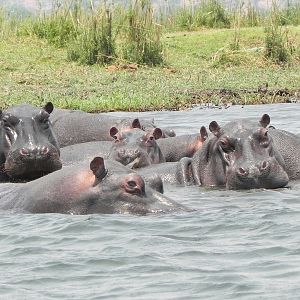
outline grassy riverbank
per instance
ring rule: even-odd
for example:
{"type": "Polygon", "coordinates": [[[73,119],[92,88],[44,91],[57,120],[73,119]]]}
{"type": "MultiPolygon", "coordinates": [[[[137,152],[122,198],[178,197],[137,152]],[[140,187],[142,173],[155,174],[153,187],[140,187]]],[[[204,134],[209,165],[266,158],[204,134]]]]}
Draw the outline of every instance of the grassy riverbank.
{"type": "Polygon", "coordinates": [[[4,108],[10,105],[24,102],[39,105],[51,100],[57,107],[80,109],[88,111],[106,111],[123,110],[132,111],[162,109],[181,109],[198,103],[211,102],[217,104],[236,103],[245,104],[293,101],[300,98],[300,27],[289,27],[290,42],[296,47],[293,58],[289,65],[281,66],[265,59],[264,53],[264,45],[265,33],[263,27],[240,28],[239,51],[230,50],[234,39],[234,29],[209,29],[193,32],[186,32],[166,33],[163,38],[165,49],[166,65],[159,67],[146,67],[119,61],[118,64],[104,67],[98,65],[86,66],[67,60],[66,50],[57,48],[50,45],[45,41],[32,36],[14,37],[4,37],[0,43],[0,107],[4,108]]]}

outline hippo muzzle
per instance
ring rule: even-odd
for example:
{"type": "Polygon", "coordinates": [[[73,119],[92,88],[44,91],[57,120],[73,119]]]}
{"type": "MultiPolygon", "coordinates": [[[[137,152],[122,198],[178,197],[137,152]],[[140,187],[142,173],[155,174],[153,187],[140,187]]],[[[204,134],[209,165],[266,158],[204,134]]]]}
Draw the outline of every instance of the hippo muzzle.
{"type": "Polygon", "coordinates": [[[286,172],[283,167],[279,164],[275,158],[271,158],[255,164],[253,164],[248,166],[244,164],[240,165],[236,165],[232,166],[227,169],[227,176],[226,187],[230,189],[243,189],[266,188],[281,188],[287,185],[289,180],[288,176],[286,172]]]}
{"type": "Polygon", "coordinates": [[[4,167],[7,174],[10,178],[23,179],[21,178],[31,179],[35,179],[42,176],[57,170],[61,169],[62,165],[60,158],[60,154],[58,149],[51,145],[46,146],[25,147],[17,149],[8,153],[4,167]]]}

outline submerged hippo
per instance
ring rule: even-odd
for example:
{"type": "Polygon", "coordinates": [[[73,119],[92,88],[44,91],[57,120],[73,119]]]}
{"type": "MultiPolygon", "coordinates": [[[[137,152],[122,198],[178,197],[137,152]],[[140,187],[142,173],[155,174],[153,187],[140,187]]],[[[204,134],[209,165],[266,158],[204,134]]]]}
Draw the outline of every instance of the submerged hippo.
{"type": "Polygon", "coordinates": [[[161,151],[167,162],[175,162],[179,160],[184,157],[192,157],[199,148],[201,148],[208,135],[204,126],[201,126],[200,133],[177,136],[166,139],[158,139],[157,143],[161,150],[161,151]]]}
{"type": "Polygon", "coordinates": [[[21,179],[26,180],[34,179],[57,170],[61,168],[59,144],[53,131],[49,117],[54,108],[50,101],[41,109],[39,109],[27,104],[15,106],[10,108],[5,111],[0,112],[0,167],[1,165],[0,178],[1,181],[21,179]]]}
{"type": "Polygon", "coordinates": [[[112,141],[99,141],[83,143],[78,144],[65,147],[61,149],[61,158],[64,165],[68,165],[91,159],[95,156],[98,155],[115,160],[132,169],[134,169],[158,163],[165,162],[164,156],[162,154],[156,140],[162,136],[162,132],[160,128],[155,128],[151,130],[144,131],[138,128],[131,129],[127,131],[123,128],[119,131],[115,126],[110,129],[110,134],[114,140],[112,141]]]}
{"type": "MultiPolygon", "coordinates": [[[[158,127],[154,124],[154,119],[150,120],[144,119],[139,120],[141,119],[136,118],[132,120],[127,118],[128,119],[123,119],[115,124],[114,127],[116,127],[120,132],[129,131],[134,128],[138,128],[144,131],[149,132],[153,132],[153,130],[158,127]]],[[[171,137],[175,137],[176,135],[175,131],[172,129],[168,128],[160,129],[162,132],[161,137],[164,138],[171,137]]]]}
{"type": "Polygon", "coordinates": [[[8,183],[0,185],[0,209],[7,211],[21,213],[53,213],[76,214],[109,213],[127,213],[140,215],[144,215],[150,213],[163,213],[188,210],[183,206],[176,203],[147,185],[141,176],[114,161],[105,161],[100,157],[95,157],[91,162],[67,167],[31,182],[22,184],[8,183]]]}
{"type": "Polygon", "coordinates": [[[230,122],[222,128],[215,121],[211,122],[209,128],[213,135],[205,141],[202,147],[196,152],[192,158],[183,158],[177,163],[169,163],[160,165],[156,168],[152,167],[140,171],[145,177],[156,171],[165,181],[176,182],[186,184],[196,184],[204,186],[225,186],[229,189],[273,188],[278,188],[283,187],[288,183],[289,179],[286,169],[284,158],[276,147],[272,138],[268,132],[267,126],[270,121],[269,115],[264,115],[258,123],[246,119],[230,122]]]}
{"type": "MultiPolygon", "coordinates": [[[[114,117],[101,113],[88,113],[76,110],[55,109],[51,117],[54,129],[61,147],[82,143],[94,141],[110,141],[112,138],[109,132],[111,127],[116,127],[120,131],[128,131],[135,128],[139,128],[145,131],[156,127],[154,123],[151,121],[135,118],[135,119],[130,118],[122,119],[114,117]]],[[[175,131],[168,129],[163,130],[163,136],[175,136],[175,131]]]]}

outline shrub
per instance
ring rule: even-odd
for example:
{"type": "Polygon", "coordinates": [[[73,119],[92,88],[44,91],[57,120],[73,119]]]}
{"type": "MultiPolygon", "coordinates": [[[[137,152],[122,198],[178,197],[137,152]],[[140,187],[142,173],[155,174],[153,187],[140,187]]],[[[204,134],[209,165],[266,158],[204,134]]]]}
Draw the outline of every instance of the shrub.
{"type": "Polygon", "coordinates": [[[290,44],[288,34],[288,30],[283,30],[280,24],[281,16],[277,4],[275,0],[273,0],[272,5],[270,16],[268,23],[265,29],[266,34],[265,39],[265,57],[273,61],[278,64],[282,64],[290,62],[291,55],[293,51],[292,45],[290,44]]]}
{"type": "Polygon", "coordinates": [[[195,14],[195,25],[198,27],[202,26],[212,28],[223,28],[230,27],[230,21],[229,17],[221,3],[217,0],[203,0],[200,4],[196,9],[195,14]]]}
{"type": "Polygon", "coordinates": [[[150,1],[146,0],[136,0],[132,6],[129,9],[126,15],[122,43],[122,48],[123,58],[131,62],[135,62],[140,64],[155,65],[163,64],[163,46],[161,41],[162,31],[161,26],[155,23],[152,7],[150,1]]]}
{"type": "Polygon", "coordinates": [[[76,36],[73,40],[69,45],[67,51],[67,55],[69,60],[73,61],[77,61],[82,64],[92,65],[97,63],[102,65],[110,63],[113,59],[115,55],[115,42],[112,33],[112,14],[110,10],[102,8],[96,14],[91,16],[91,21],[86,20],[86,22],[78,28],[78,32],[76,36]]]}

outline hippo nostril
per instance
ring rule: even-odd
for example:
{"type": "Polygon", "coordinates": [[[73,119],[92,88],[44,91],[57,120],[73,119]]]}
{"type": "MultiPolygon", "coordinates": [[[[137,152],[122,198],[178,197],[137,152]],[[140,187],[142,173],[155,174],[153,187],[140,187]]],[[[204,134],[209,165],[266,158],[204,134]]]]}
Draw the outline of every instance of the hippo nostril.
{"type": "Polygon", "coordinates": [[[262,170],[266,170],[267,169],[269,164],[268,163],[267,161],[263,161],[260,168],[262,170]]]}
{"type": "Polygon", "coordinates": [[[245,168],[240,167],[240,169],[239,167],[237,171],[240,176],[246,176],[248,174],[247,170],[243,169],[245,168]]]}
{"type": "Polygon", "coordinates": [[[138,155],[139,154],[139,150],[137,149],[135,149],[134,152],[135,155],[138,155]]]}
{"type": "Polygon", "coordinates": [[[40,151],[41,155],[47,155],[49,151],[49,148],[45,146],[43,147],[42,147],[40,151]]]}
{"type": "Polygon", "coordinates": [[[23,147],[20,151],[20,154],[23,156],[28,156],[30,153],[28,149],[24,148],[23,147]]]}

